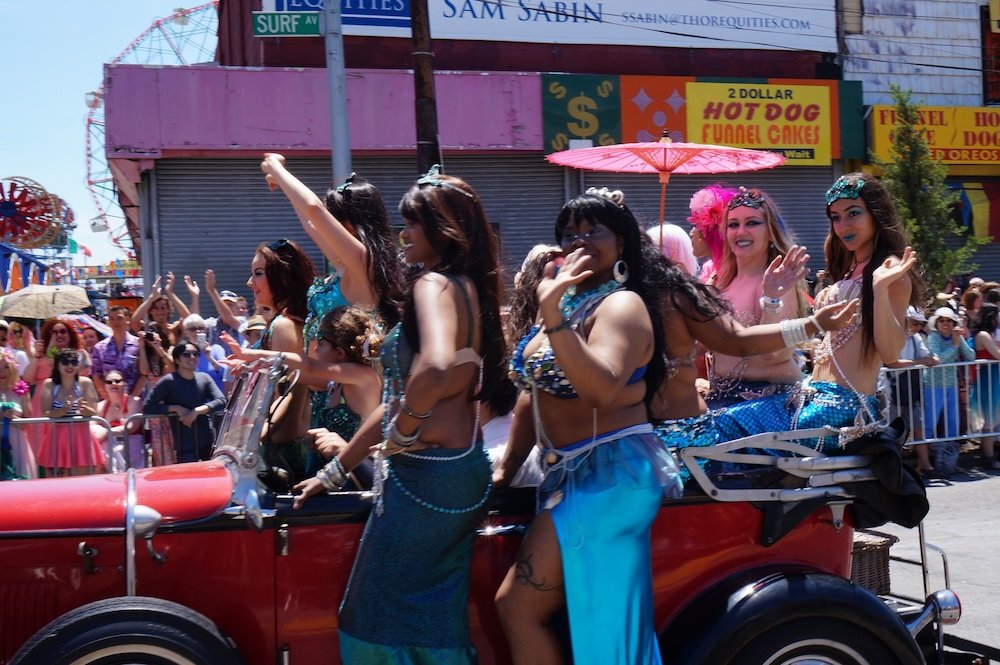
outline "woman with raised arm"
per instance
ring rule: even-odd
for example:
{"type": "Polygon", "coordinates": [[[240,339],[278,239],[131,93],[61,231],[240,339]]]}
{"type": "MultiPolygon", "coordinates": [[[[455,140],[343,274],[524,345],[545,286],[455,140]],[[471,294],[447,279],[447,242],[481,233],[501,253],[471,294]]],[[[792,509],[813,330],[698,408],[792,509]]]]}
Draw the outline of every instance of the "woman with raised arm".
{"type": "MultiPolygon", "coordinates": [[[[516,663],[560,663],[566,660],[550,622],[556,611],[568,608],[574,663],[660,663],[659,649],[653,623],[649,531],[665,492],[678,493],[677,467],[651,430],[645,405],[663,376],[661,325],[656,297],[645,281],[653,261],[663,260],[623,202],[622,192],[594,189],[568,202],[556,218],[556,238],[565,256],[549,263],[537,288],[539,321],[520,341],[511,358],[511,376],[529,395],[535,435],[543,449],[544,477],[539,492],[540,513],[535,517],[513,565],[497,594],[497,606],[516,663]]],[[[516,452],[509,452],[494,477],[499,486],[514,477],[516,452]]]]}
{"type": "MultiPolygon", "coordinates": [[[[906,311],[909,304],[919,305],[925,285],[916,269],[917,255],[909,246],[891,195],[879,181],[868,174],[854,173],[840,177],[826,194],[826,208],[831,230],[826,242],[827,272],[838,280],[817,296],[815,306],[860,299],[860,311],[852,323],[841,330],[827,331],[813,355],[814,369],[810,380],[792,400],[778,396],[733,407],[715,417],[725,441],[760,432],[812,428],[826,425],[842,429],[839,436],[822,437],[810,443],[824,452],[839,452],[846,443],[885,424],[875,387],[882,365],[896,361],[906,338],[906,311]]],[[[791,340],[806,339],[808,332],[786,321],[782,328],[791,340]]]]}
{"type": "Polygon", "coordinates": [[[139,306],[133,314],[130,320],[130,328],[133,333],[137,334],[141,332],[148,316],[149,320],[158,324],[170,346],[176,344],[182,333],[182,320],[190,314],[190,309],[174,294],[174,285],[175,279],[172,272],[168,272],[165,282],[165,286],[160,287],[161,279],[158,275],[152,286],[150,294],[139,306]],[[171,320],[175,311],[179,314],[179,319],[171,320]]]}
{"type": "MultiPolygon", "coordinates": [[[[788,287],[774,288],[764,282],[769,271],[780,263],[783,256],[797,256],[805,250],[796,246],[772,199],[760,190],[741,187],[727,205],[723,259],[719,266],[716,283],[724,299],[730,303],[736,319],[745,327],[762,323],[775,323],[804,316],[807,310],[804,294],[805,261],[797,262],[800,266],[796,281],[788,287]]],[[[710,409],[725,407],[758,397],[787,392],[800,382],[802,374],[791,347],[777,351],[751,357],[714,352],[708,358],[710,392],[706,400],[710,409]]]]}
{"type": "Polygon", "coordinates": [[[353,663],[474,663],[475,651],[469,641],[467,604],[472,548],[476,529],[485,515],[491,486],[489,460],[482,447],[478,403],[502,375],[505,353],[499,315],[500,283],[496,240],[476,191],[463,180],[438,173],[436,166],[410,189],[401,201],[403,256],[407,264],[423,267],[406,297],[402,322],[387,334],[381,355],[386,374],[382,405],[370,415],[347,446],[313,478],[298,485],[297,509],[313,494],[345,486],[349,470],[360,464],[376,446],[376,506],[369,517],[340,611],[341,660],[353,663]]]}

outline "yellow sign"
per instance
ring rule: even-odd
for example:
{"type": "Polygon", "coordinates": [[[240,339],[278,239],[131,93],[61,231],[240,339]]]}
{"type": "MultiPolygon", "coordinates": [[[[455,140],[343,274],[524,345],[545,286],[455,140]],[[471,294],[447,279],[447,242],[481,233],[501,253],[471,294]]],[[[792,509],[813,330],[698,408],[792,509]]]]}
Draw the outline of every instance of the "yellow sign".
{"type": "Polygon", "coordinates": [[[1000,33],[1000,0],[989,0],[989,20],[991,31],[994,33],[1000,33]]]}
{"type": "Polygon", "coordinates": [[[831,122],[832,110],[829,87],[791,84],[705,83],[687,83],[687,139],[692,142],[770,150],[784,154],[791,165],[831,165],[831,122]]]}
{"type": "MultiPolygon", "coordinates": [[[[931,158],[949,164],[975,164],[1000,162],[1000,109],[989,107],[951,107],[923,106],[918,108],[919,118],[917,127],[924,130],[924,135],[929,147],[931,158]]],[[[872,109],[872,150],[881,160],[890,161],[889,151],[892,141],[892,131],[897,123],[895,106],[875,105],[872,109]]]]}

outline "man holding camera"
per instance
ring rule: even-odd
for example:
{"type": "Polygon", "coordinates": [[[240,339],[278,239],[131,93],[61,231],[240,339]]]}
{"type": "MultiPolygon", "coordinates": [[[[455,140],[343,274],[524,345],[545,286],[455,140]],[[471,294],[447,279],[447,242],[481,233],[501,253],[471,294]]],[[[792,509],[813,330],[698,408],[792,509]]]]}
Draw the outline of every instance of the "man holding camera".
{"type": "Polygon", "coordinates": [[[110,336],[96,344],[92,352],[92,363],[91,376],[102,399],[106,397],[104,376],[112,370],[117,370],[121,372],[126,384],[126,394],[131,394],[139,377],[138,365],[139,339],[128,331],[131,312],[128,307],[116,306],[109,309],[108,324],[112,331],[110,336]]]}

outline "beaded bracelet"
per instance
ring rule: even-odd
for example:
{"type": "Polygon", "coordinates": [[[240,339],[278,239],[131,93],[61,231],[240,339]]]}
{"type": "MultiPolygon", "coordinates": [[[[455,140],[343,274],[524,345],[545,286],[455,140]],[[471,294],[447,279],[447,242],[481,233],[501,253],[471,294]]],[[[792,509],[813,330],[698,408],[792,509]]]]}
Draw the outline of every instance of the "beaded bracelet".
{"type": "Polygon", "coordinates": [[[400,410],[409,417],[420,420],[425,420],[432,415],[432,409],[429,409],[426,413],[420,414],[415,412],[410,409],[405,400],[405,396],[399,401],[400,410]]]}
{"type": "Polygon", "coordinates": [[[561,330],[571,328],[571,323],[568,319],[564,317],[560,323],[555,326],[549,327],[543,329],[543,334],[550,335],[561,330]]]}
{"type": "Polygon", "coordinates": [[[327,490],[334,491],[342,489],[347,483],[347,475],[346,471],[338,457],[334,457],[331,461],[317,472],[316,477],[327,490]]]}
{"type": "Polygon", "coordinates": [[[807,341],[809,337],[806,331],[805,327],[807,319],[802,318],[790,320],[787,319],[780,322],[780,329],[783,341],[786,347],[792,347],[807,341]]]}
{"type": "Polygon", "coordinates": [[[762,295],[759,301],[760,306],[762,310],[776,311],[781,309],[783,304],[781,298],[771,298],[765,295],[762,295]]]}

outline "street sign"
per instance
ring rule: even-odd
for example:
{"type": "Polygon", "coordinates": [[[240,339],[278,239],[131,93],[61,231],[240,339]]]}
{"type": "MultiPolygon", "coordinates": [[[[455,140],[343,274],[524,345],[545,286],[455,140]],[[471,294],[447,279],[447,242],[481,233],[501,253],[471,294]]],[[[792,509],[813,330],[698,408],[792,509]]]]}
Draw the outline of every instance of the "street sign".
{"type": "Polygon", "coordinates": [[[255,37],[314,37],[322,35],[321,12],[261,12],[253,11],[253,33],[255,37]]]}

